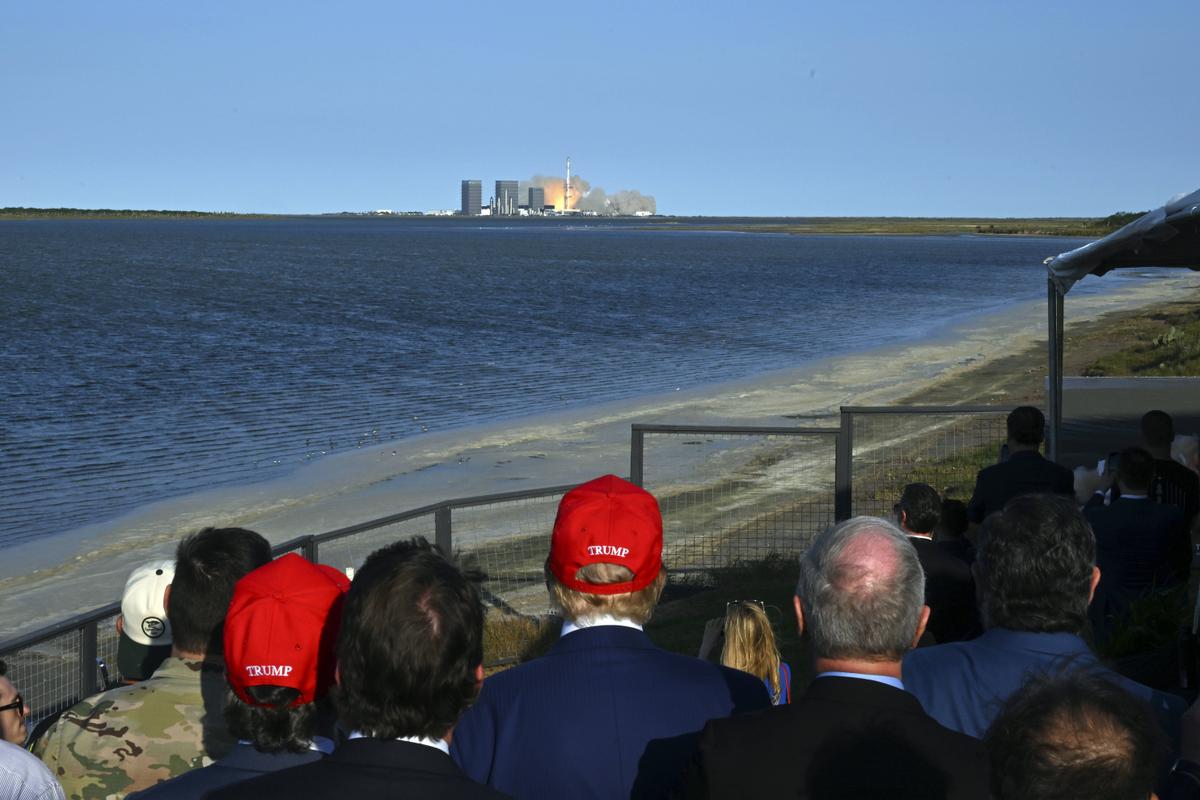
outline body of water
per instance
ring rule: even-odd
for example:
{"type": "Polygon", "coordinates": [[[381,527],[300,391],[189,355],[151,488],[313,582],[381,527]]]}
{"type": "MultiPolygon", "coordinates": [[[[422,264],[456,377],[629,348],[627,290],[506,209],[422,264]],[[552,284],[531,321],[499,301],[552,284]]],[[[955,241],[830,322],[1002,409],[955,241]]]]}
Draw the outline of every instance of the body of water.
{"type": "Polygon", "coordinates": [[[539,221],[294,219],[270,220],[21,221],[0,223],[0,452],[0,548],[55,536],[170,497],[275,478],[334,453],[485,421],[530,415],[729,380],[841,353],[923,337],[953,321],[1045,295],[1042,259],[1079,245],[1083,240],[981,237],[830,237],[641,230],[627,224],[539,221]]]}

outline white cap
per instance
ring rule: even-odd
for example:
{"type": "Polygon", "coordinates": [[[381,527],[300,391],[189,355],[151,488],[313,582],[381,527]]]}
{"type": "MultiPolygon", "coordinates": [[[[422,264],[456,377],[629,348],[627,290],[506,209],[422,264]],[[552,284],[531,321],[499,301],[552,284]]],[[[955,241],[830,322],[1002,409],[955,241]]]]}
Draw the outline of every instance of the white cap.
{"type": "Polygon", "coordinates": [[[124,619],[124,634],[137,644],[154,647],[172,644],[171,632],[164,605],[165,589],[173,582],[175,567],[174,560],[161,560],[147,563],[135,568],[126,582],[121,605],[121,612],[124,619]]]}

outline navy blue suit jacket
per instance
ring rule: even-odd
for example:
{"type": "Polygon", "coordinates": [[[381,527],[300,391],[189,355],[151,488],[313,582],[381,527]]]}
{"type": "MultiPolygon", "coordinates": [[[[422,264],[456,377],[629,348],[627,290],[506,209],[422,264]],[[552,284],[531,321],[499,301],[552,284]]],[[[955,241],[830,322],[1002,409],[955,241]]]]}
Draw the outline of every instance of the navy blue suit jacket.
{"type": "Polygon", "coordinates": [[[1001,510],[1010,499],[1025,494],[1055,494],[1074,495],[1074,475],[1072,471],[1044,458],[1039,452],[1029,450],[1014,452],[1008,461],[988,466],[978,473],[972,497],[967,506],[968,517],[972,522],[980,523],[991,513],[1001,510]]]}
{"type": "Polygon", "coordinates": [[[272,772],[317,761],[324,756],[321,752],[266,754],[255,749],[252,745],[239,743],[225,757],[206,767],[189,771],[142,791],[128,795],[127,800],[199,800],[209,791],[272,772]]]}
{"type": "Polygon", "coordinates": [[[707,720],[771,706],[762,681],[748,674],[657,648],[642,631],[618,626],[595,626],[564,635],[545,656],[487,679],[477,702],[463,717],[453,733],[452,754],[470,778],[518,798],[596,798],[659,797],[677,782],[707,720]]]}
{"type": "Polygon", "coordinates": [[[1066,633],[1035,633],[992,628],[976,639],[914,650],[905,655],[903,666],[903,682],[907,690],[916,696],[927,713],[946,727],[981,738],[1005,701],[1020,688],[1031,675],[1078,669],[1086,669],[1108,679],[1149,703],[1172,741],[1178,746],[1180,718],[1187,705],[1181,698],[1134,682],[1102,666],[1080,637],[1066,633]]]}

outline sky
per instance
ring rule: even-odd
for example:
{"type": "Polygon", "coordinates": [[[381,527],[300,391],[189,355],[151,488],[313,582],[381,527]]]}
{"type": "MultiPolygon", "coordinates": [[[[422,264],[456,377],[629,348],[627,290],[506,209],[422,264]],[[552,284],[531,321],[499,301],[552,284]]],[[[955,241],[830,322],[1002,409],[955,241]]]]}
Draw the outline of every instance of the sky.
{"type": "Polygon", "coordinates": [[[462,178],[482,179],[485,202],[496,180],[561,174],[568,155],[574,172],[610,193],[630,188],[655,196],[660,213],[687,215],[803,216],[1094,216],[1159,207],[1173,195],[1200,187],[1200,91],[1195,90],[1198,0],[1062,0],[693,2],[396,2],[69,2],[8,3],[0,20],[0,206],[163,209],[282,213],[457,208],[462,178]]]}

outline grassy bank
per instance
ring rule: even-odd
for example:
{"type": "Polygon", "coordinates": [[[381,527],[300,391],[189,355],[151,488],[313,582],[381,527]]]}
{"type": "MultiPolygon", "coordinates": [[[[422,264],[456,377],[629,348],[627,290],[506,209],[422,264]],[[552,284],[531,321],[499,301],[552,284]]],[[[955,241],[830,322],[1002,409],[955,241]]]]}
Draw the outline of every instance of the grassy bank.
{"type": "Polygon", "coordinates": [[[1116,230],[1139,216],[1142,212],[1121,212],[1104,218],[1007,218],[855,217],[756,218],[714,220],[667,218],[650,222],[644,227],[648,230],[724,231],[746,233],[856,235],[1007,235],[1100,237],[1116,230]]]}

